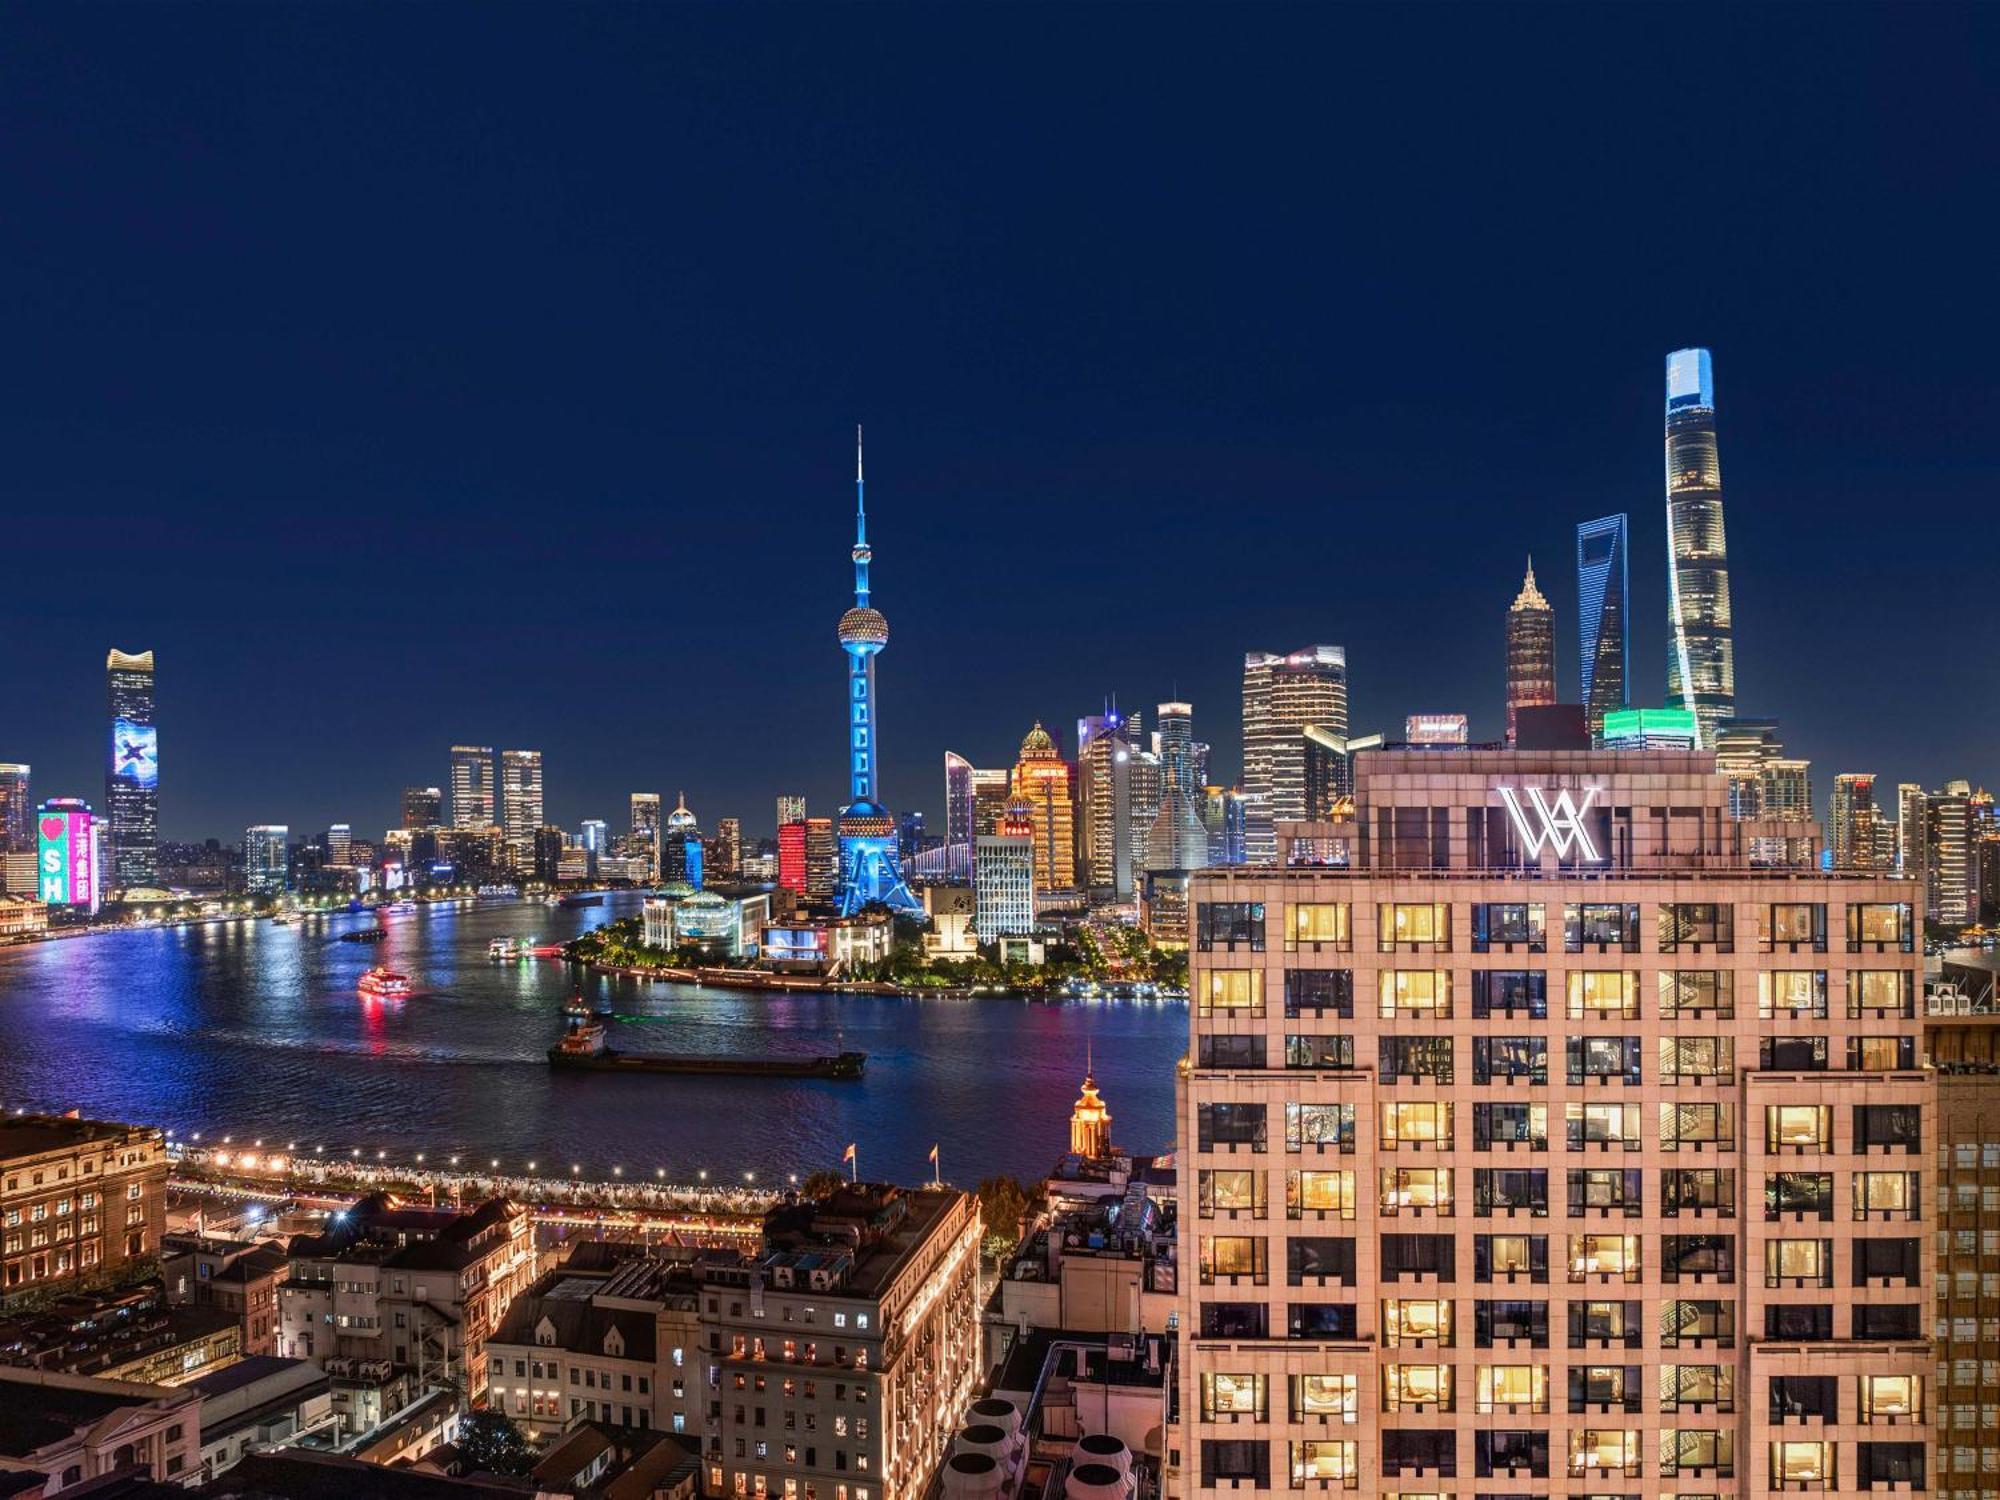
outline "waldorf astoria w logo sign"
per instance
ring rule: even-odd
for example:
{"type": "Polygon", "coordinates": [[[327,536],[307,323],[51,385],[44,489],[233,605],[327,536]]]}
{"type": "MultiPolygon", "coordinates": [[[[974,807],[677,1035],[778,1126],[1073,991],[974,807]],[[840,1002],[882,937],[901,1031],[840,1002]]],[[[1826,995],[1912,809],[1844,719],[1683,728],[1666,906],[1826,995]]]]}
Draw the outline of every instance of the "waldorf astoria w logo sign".
{"type": "Polygon", "coordinates": [[[1552,847],[1558,858],[1568,858],[1573,849],[1579,859],[1592,864],[1603,860],[1582,820],[1596,795],[1594,787],[1583,789],[1579,804],[1567,789],[1558,792],[1551,804],[1542,788],[1530,788],[1525,791],[1526,806],[1516,788],[1502,787],[1497,791],[1530,858],[1539,858],[1545,846],[1552,847]]]}

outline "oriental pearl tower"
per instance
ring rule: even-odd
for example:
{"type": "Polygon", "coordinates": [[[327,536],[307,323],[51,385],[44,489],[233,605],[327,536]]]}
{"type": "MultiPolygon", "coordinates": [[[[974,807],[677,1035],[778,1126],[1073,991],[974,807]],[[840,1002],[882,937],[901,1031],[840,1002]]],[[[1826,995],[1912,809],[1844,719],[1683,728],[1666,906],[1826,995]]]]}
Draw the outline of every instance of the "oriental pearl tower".
{"type": "Polygon", "coordinates": [[[836,633],[848,660],[847,712],[851,801],[842,809],[838,821],[841,915],[852,916],[870,904],[882,903],[898,913],[922,913],[922,905],[906,886],[898,866],[898,840],[893,816],[877,799],[879,743],[876,714],[874,661],[889,639],[886,618],[870,604],[869,566],[873,554],[866,537],[865,498],[862,462],[861,429],[857,426],[857,537],[851,553],[855,571],[855,605],[842,616],[836,633]]]}

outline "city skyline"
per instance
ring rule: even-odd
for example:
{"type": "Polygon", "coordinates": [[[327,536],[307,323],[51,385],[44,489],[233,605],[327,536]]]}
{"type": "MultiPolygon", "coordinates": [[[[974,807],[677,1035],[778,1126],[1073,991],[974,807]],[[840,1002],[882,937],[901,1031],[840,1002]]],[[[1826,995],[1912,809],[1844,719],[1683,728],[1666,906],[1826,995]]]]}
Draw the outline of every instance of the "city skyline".
{"type": "MultiPolygon", "coordinates": [[[[1347,191],[1280,210],[1273,158],[1232,148],[1300,129],[1304,81],[1262,17],[1227,42],[1224,64],[1257,57],[1280,76],[1220,69],[1227,134],[1210,149],[1151,92],[1113,94],[1160,141],[1054,275],[1034,247],[1105,179],[1083,151],[1104,81],[1091,59],[1131,40],[1086,15],[1025,142],[955,108],[1015,75],[1026,39],[997,38],[950,95],[905,71],[828,107],[829,174],[805,174],[759,138],[660,162],[699,235],[622,191],[641,140],[678,140],[715,89],[788,125],[801,77],[880,54],[895,24],[801,22],[817,43],[810,69],[724,16],[629,16],[555,61],[559,85],[608,76],[546,145],[505,121],[472,150],[483,50],[523,43],[505,24],[472,41],[446,11],[415,17],[402,70],[453,56],[336,140],[292,98],[300,61],[270,34],[237,38],[217,80],[154,65],[205,38],[143,16],[65,77],[79,105],[64,125],[30,121],[10,170],[29,221],[6,254],[17,283],[49,287],[24,313],[7,422],[23,554],[45,559],[10,602],[21,629],[0,693],[22,704],[0,756],[33,764],[41,793],[102,797],[101,653],[113,645],[160,656],[164,838],[228,837],[254,821],[390,826],[400,786],[440,782],[440,749],[464,740],[543,749],[551,820],[617,819],[631,789],[686,784],[699,807],[740,812],[753,834],[779,788],[838,806],[833,670],[817,658],[846,520],[828,500],[849,424],[878,427],[877,516],[900,537],[881,580],[897,600],[897,678],[883,716],[892,800],[941,826],[935,762],[946,747],[997,766],[1033,720],[1065,725],[1114,682],[1136,702],[1187,698],[1232,780],[1240,655],[1267,642],[1338,641],[1349,651],[1357,732],[1440,706],[1470,713],[1474,739],[1501,738],[1490,631],[1532,552],[1559,622],[1557,682],[1577,681],[1574,582],[1560,566],[1580,518],[1629,514],[1633,704],[1663,702],[1668,604],[1658,398],[1661,356],[1697,344],[1721,362],[1741,713],[1777,718],[1823,776],[1854,768],[1932,785],[1970,774],[2000,712],[1976,697],[1936,735],[1915,728],[1995,641],[1976,611],[1945,653],[1909,617],[1857,609],[1837,586],[1860,534],[1871,596],[1914,600],[1939,587],[1933,562],[1984,513],[1986,349],[1966,320],[1930,313],[1976,237],[1956,231],[1965,143],[1993,135],[1943,102],[1881,106],[1990,21],[1926,12],[1884,39],[1859,15],[1834,17],[1822,42],[1862,77],[1833,152],[1819,122],[1771,115],[1761,100],[1813,77],[1769,21],[1738,17],[1689,107],[1739,145],[1720,166],[1676,152],[1677,126],[1636,101],[1659,96],[1666,17],[1592,15],[1583,32],[1626,43],[1570,107],[1603,116],[1586,141],[1562,117],[1518,116],[1508,161],[1541,154],[1550,184],[1587,174],[1597,194],[1581,228],[1540,189],[1513,195],[1446,120],[1422,120],[1394,164],[1340,157],[1347,191]],[[1094,546],[1017,549],[1022,508],[1088,524],[1134,514],[1119,560],[1142,578],[1185,579],[1191,553],[1242,558],[1179,588],[1142,636],[1090,614],[1108,559],[1094,546]],[[998,174],[990,258],[975,275],[921,212],[971,153],[998,174]],[[635,662],[664,643],[687,664],[747,646],[776,669],[705,677],[693,702],[729,735],[689,731],[687,703],[631,690],[635,662]],[[431,198],[391,259],[297,228],[431,198]],[[1713,217],[1699,272],[1657,239],[1659,197],[1699,180],[1713,217]],[[348,601],[247,632],[216,601],[267,572],[291,599],[348,601]],[[145,229],[161,202],[226,203],[213,256],[145,229]],[[590,251],[549,236],[565,173],[584,197],[622,203],[590,251]],[[207,152],[161,159],[125,123],[178,116],[201,121],[207,152]],[[1485,211],[1501,249],[1476,258],[1430,227],[1450,200],[1485,211]],[[411,138],[487,163],[466,182],[376,156],[411,138]],[[1407,227],[1393,252],[1355,234],[1340,204],[1367,196],[1407,227]],[[1210,206],[1184,244],[1161,244],[1155,206],[1192,191],[1210,206]],[[158,327],[98,311],[86,290],[112,284],[162,310],[158,327]],[[1158,318],[1187,284],[1217,286],[1227,317],[1158,318]],[[824,261],[796,285],[771,250],[808,230],[824,261]],[[726,183],[770,177],[778,191],[747,218],[728,212],[726,183]],[[492,580],[555,560],[559,588],[497,595],[492,580]],[[1771,194],[1772,163],[1839,159],[1840,191],[1808,171],[1771,194]],[[838,225],[912,225],[886,258],[838,225]],[[34,162],[85,186],[68,209],[37,189],[34,162]],[[282,342],[230,310],[241,299],[296,323],[282,342]],[[912,298],[959,309],[951,333],[904,313],[912,298]],[[1891,313],[1854,296],[1859,268],[1901,298],[1891,313]],[[952,122],[934,136],[889,128],[916,110],[952,122]],[[269,128],[253,129],[222,98],[239,88],[269,128]],[[1879,208],[1858,226],[1838,207],[1859,192],[1879,208]],[[77,515],[119,515],[76,548],[77,515]],[[1119,265],[1128,294],[1083,296],[1119,265]],[[1296,328],[1277,343],[1245,341],[1257,325],[1296,328]],[[980,659],[997,629],[1021,648],[980,659]],[[496,344],[493,296],[515,306],[496,344]],[[1555,319],[1526,336],[1522,306],[1555,319]]],[[[1434,86],[1497,108],[1542,71],[1531,36],[1484,18],[1434,86]]],[[[1311,137],[1366,130],[1390,102],[1371,82],[1311,137]]],[[[1160,77],[1197,39],[1170,23],[1140,44],[1160,77]]],[[[357,36],[333,13],[298,22],[337,51],[357,36]]],[[[1373,14],[1357,22],[1394,45],[1415,21],[1373,14]]]]}

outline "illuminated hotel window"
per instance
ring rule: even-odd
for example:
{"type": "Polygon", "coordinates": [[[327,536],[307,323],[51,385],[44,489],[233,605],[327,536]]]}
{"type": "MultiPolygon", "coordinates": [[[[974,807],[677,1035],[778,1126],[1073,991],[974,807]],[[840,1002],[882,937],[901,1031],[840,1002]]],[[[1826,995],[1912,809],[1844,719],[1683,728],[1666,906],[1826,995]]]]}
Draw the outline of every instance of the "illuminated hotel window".
{"type": "Polygon", "coordinates": [[[1735,1147],[1734,1105],[1703,1102],[1665,1103],[1660,1105],[1659,1132],[1661,1149],[1670,1152],[1686,1150],[1731,1150],[1735,1147]]]}
{"type": "Polygon", "coordinates": [[[1301,1104],[1288,1102],[1285,1107],[1286,1119],[1286,1148],[1288,1152],[1337,1150],[1351,1155],[1355,1148],[1355,1106],[1351,1104],[1301,1104]]]}
{"type": "Polygon", "coordinates": [[[1384,903],[1377,907],[1378,947],[1381,952],[1391,952],[1400,947],[1422,947],[1438,951],[1450,951],[1450,907],[1443,903],[1384,903]]]}
{"type": "Polygon", "coordinates": [[[1355,1423],[1358,1415],[1358,1377],[1353,1374],[1298,1374],[1290,1377],[1290,1418],[1294,1421],[1323,1418],[1337,1419],[1344,1423],[1355,1423]]]}
{"type": "Polygon", "coordinates": [[[1202,1416],[1205,1421],[1234,1420],[1245,1417],[1263,1421],[1268,1415],[1266,1378],[1262,1373],[1203,1373],[1201,1381],[1202,1416]]]}
{"type": "Polygon", "coordinates": [[[1205,1218],[1221,1216],[1263,1218],[1267,1216],[1264,1172],[1260,1169],[1202,1169],[1198,1172],[1199,1216],[1205,1218]]]}
{"type": "Polygon", "coordinates": [[[1454,1343],[1451,1301],[1441,1299],[1387,1299],[1382,1304],[1381,1328],[1384,1347],[1394,1348],[1421,1342],[1449,1348],[1454,1343]]]}
{"type": "Polygon", "coordinates": [[[1262,1236],[1204,1235],[1199,1237],[1199,1276],[1201,1285],[1232,1283],[1247,1279],[1258,1285],[1268,1284],[1267,1242],[1262,1236]]]}
{"type": "Polygon", "coordinates": [[[1902,1374],[1898,1375],[1865,1375],[1858,1377],[1860,1420],[1864,1423],[1921,1420],[1923,1416],[1923,1381],[1919,1375],[1902,1374]]]}
{"type": "Polygon", "coordinates": [[[1685,1081],[1726,1080],[1734,1073],[1734,1039],[1730,1037],[1675,1036],[1661,1038],[1659,1049],[1659,1081],[1665,1086],[1685,1081]]]}
{"type": "Polygon", "coordinates": [[[1391,1083],[1402,1078],[1443,1083],[1452,1083],[1454,1072],[1454,1039],[1449,1036],[1430,1035],[1408,1036],[1386,1035],[1378,1038],[1378,1073],[1382,1082],[1391,1083]]]}
{"type": "Polygon", "coordinates": [[[1858,1019],[1866,1016],[1911,1018],[1915,1016],[1914,974],[1908,970],[1850,970],[1847,977],[1849,1018],[1858,1019]]]}
{"type": "Polygon", "coordinates": [[[1824,1152],[1832,1149],[1832,1108],[1824,1105],[1766,1105],[1766,1150],[1775,1153],[1783,1150],[1824,1152]]]}
{"type": "Polygon", "coordinates": [[[1659,907],[1657,930],[1659,952],[1664,953],[1691,951],[1729,953],[1733,951],[1734,909],[1726,904],[1704,903],[1664,903],[1659,907]]]}
{"type": "Polygon", "coordinates": [[[1731,1019],[1734,1015],[1734,975],[1730,971],[1700,970],[1662,971],[1657,974],[1659,1014],[1662,1019],[1673,1019],[1682,1015],[1711,1015],[1721,1019],[1731,1019]]]}
{"type": "Polygon", "coordinates": [[[1638,974],[1626,971],[1612,970],[1573,971],[1568,974],[1568,1014],[1571,1019],[1614,1017],[1636,1019],[1638,1015],[1638,974]]]}
{"type": "Polygon", "coordinates": [[[1304,1170],[1286,1172],[1288,1218],[1299,1219],[1308,1215],[1353,1220],[1356,1216],[1356,1185],[1354,1171],[1323,1171],[1304,1170]]]}
{"type": "Polygon", "coordinates": [[[1719,1478],[1732,1478],[1734,1474],[1734,1431],[1713,1429],[1667,1428],[1661,1433],[1661,1475],[1670,1478],[1683,1473],[1711,1473],[1719,1478]]]}
{"type": "Polygon", "coordinates": [[[1454,1213],[1453,1174],[1450,1168],[1416,1167],[1380,1168],[1380,1191],[1379,1210],[1383,1215],[1434,1213],[1440,1216],[1450,1216],[1454,1213]]]}
{"type": "Polygon", "coordinates": [[[1733,1348],[1735,1340],[1735,1305],[1733,1301],[1711,1299],[1670,1300],[1661,1304],[1659,1319],[1661,1348],[1679,1348],[1683,1343],[1698,1347],[1711,1342],[1720,1347],[1733,1348]]]}
{"type": "Polygon", "coordinates": [[[1713,1213],[1721,1217],[1735,1217],[1736,1171],[1730,1168],[1667,1168],[1660,1175],[1662,1194],[1661,1216],[1672,1219],[1683,1213],[1695,1215],[1713,1213]]]}
{"type": "Polygon", "coordinates": [[[1833,1216],[1833,1174],[1826,1172],[1798,1172],[1780,1171],[1767,1174],[1765,1192],[1765,1220],[1778,1222],[1788,1216],[1798,1216],[1829,1222],[1833,1216]]]}
{"type": "Polygon", "coordinates": [[[1541,1365],[1518,1364],[1482,1365],[1476,1371],[1476,1409],[1482,1414],[1526,1411],[1540,1413],[1548,1411],[1547,1368],[1541,1365]]]}
{"type": "Polygon", "coordinates": [[[1571,1431],[1569,1438],[1569,1472],[1574,1476],[1606,1471],[1637,1477],[1640,1467],[1640,1436],[1637,1430],[1585,1428],[1571,1431]]]}
{"type": "Polygon", "coordinates": [[[1758,973],[1759,1016],[1763,1019],[1809,1017],[1823,1019],[1828,1016],[1827,977],[1825,971],[1784,971],[1766,970],[1758,973]]]}
{"type": "Polygon", "coordinates": [[[1453,1370],[1450,1366],[1434,1364],[1391,1364],[1383,1366],[1383,1411],[1396,1412],[1409,1408],[1425,1408],[1447,1412],[1455,1409],[1452,1381],[1453,1370]]]}
{"type": "Polygon", "coordinates": [[[1425,970],[1384,970],[1380,976],[1380,1016],[1387,1020],[1406,1015],[1448,1020],[1452,1015],[1452,977],[1449,972],[1425,970]]]}
{"type": "Polygon", "coordinates": [[[1643,1206],[1642,1172],[1637,1168],[1569,1168],[1567,1174],[1568,1216],[1585,1217],[1594,1212],[1601,1214],[1619,1213],[1627,1217],[1640,1217],[1643,1206]]]}
{"type": "Polygon", "coordinates": [[[1765,1247],[1765,1283],[1767,1287],[1794,1286],[1830,1287],[1832,1283],[1833,1242],[1829,1239],[1786,1239],[1767,1240],[1765,1247]]]}
{"type": "Polygon", "coordinates": [[[1284,1065],[1289,1070],[1338,1071],[1352,1070],[1355,1066],[1354,1036],[1344,1034],[1296,1033],[1286,1035],[1284,1065]]]}
{"type": "Polygon", "coordinates": [[[1635,1282],[1641,1279],[1640,1241],[1637,1235],[1588,1233],[1570,1235],[1568,1260],[1571,1282],[1582,1282],[1593,1276],[1635,1282]]]}
{"type": "Polygon", "coordinates": [[[1220,1013],[1261,1017],[1264,1013],[1263,990],[1263,973],[1259,970],[1225,970],[1208,970],[1204,976],[1200,991],[1199,1013],[1204,1016],[1220,1013]]]}
{"type": "Polygon", "coordinates": [[[1596,1409],[1615,1408],[1635,1413],[1642,1409],[1640,1394],[1642,1367],[1619,1365],[1570,1365],[1568,1373],[1568,1409],[1573,1414],[1584,1414],[1596,1409]]]}
{"type": "Polygon", "coordinates": [[[1825,952],[1827,944],[1826,909],[1822,903],[1775,903],[1762,908],[1759,921],[1760,946],[1763,952],[1790,951],[1825,952]]]}
{"type": "Polygon", "coordinates": [[[1635,1037],[1572,1037],[1565,1039],[1567,1074],[1570,1084],[1582,1084],[1589,1080],[1609,1081],[1620,1080],[1631,1087],[1641,1083],[1640,1040],[1635,1037]]]}
{"type": "Polygon", "coordinates": [[[1472,952],[1509,951],[1516,948],[1535,953],[1546,952],[1545,908],[1541,903],[1525,904],[1479,903],[1472,907],[1472,952]]]}
{"type": "Polygon", "coordinates": [[[1639,907],[1635,904],[1588,903],[1566,906],[1565,911],[1565,948],[1570,953],[1621,951],[1636,952],[1640,950],[1639,927],[1639,907]]]}
{"type": "Polygon", "coordinates": [[[1909,952],[1913,950],[1912,906],[1906,903],[1856,904],[1848,905],[1847,921],[1848,951],[1852,953],[1894,951],[1909,952]]]}
{"type": "Polygon", "coordinates": [[[1584,1349],[1622,1345],[1629,1348],[1638,1348],[1642,1346],[1641,1303],[1618,1300],[1593,1300],[1568,1302],[1567,1342],[1570,1349],[1584,1349]]]}
{"type": "Polygon", "coordinates": [[[1290,919],[1287,929],[1286,950],[1327,948],[1343,951],[1351,948],[1350,909],[1347,903],[1298,903],[1290,906],[1290,919]]]}
{"type": "Polygon", "coordinates": [[[1889,1071],[1914,1069],[1916,1065],[1916,1039],[1912,1036],[1866,1036],[1847,1038],[1847,1066],[1850,1071],[1889,1071]]]}
{"type": "Polygon", "coordinates": [[[1835,1453],[1837,1445],[1830,1441],[1808,1441],[1786,1440],[1770,1443],[1770,1477],[1775,1482],[1786,1484],[1803,1484],[1830,1487],[1835,1483],[1835,1453]]]}
{"type": "Polygon", "coordinates": [[[1853,1179],[1853,1211],[1855,1219],[1904,1217],[1917,1218],[1920,1212],[1920,1179],[1918,1173],[1895,1171],[1867,1171],[1855,1173],[1853,1179]]]}
{"type": "Polygon", "coordinates": [[[1333,1487],[1353,1489],[1358,1487],[1357,1443],[1352,1440],[1304,1440],[1290,1443],[1292,1488],[1333,1487]]]}
{"type": "Polygon", "coordinates": [[[1453,1105],[1447,1101],[1423,1101],[1404,1103],[1388,1103],[1381,1106],[1381,1149],[1437,1147],[1450,1148],[1453,1142],[1453,1105]]]}
{"type": "Polygon", "coordinates": [[[1484,1283],[1527,1276],[1531,1282],[1545,1284],[1548,1279],[1547,1237],[1542,1235],[1481,1235],[1475,1237],[1475,1281],[1484,1283]]]}

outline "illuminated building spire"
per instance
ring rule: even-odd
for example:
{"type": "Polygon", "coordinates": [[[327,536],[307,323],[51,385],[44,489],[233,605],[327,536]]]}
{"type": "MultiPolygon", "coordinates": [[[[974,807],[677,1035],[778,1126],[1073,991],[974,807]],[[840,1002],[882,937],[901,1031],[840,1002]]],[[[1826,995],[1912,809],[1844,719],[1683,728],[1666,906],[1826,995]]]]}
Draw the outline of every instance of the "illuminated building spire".
{"type": "Polygon", "coordinates": [[[856,608],[868,608],[870,601],[868,566],[873,555],[866,538],[865,491],[863,468],[862,427],[857,423],[856,436],[856,475],[857,497],[856,539],[852,554],[855,567],[856,608]]]}

